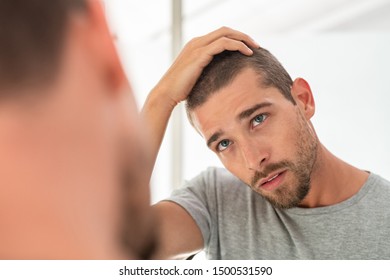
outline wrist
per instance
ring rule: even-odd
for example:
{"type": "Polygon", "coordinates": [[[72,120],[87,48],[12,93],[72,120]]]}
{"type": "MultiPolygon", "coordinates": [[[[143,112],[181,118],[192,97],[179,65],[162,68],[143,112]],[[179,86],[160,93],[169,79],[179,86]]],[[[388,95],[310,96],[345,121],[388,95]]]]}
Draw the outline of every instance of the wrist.
{"type": "Polygon", "coordinates": [[[159,88],[155,88],[152,90],[147,98],[146,102],[149,106],[156,107],[169,111],[173,111],[173,109],[177,106],[179,102],[178,102],[169,96],[168,92],[169,91],[160,87],[159,88]]]}

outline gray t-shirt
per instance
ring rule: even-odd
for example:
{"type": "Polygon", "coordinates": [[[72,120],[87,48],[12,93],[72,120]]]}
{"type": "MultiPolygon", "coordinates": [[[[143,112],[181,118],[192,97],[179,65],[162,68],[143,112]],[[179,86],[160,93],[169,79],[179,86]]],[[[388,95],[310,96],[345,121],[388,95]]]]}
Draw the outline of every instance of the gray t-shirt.
{"type": "Polygon", "coordinates": [[[175,202],[187,210],[197,223],[203,235],[206,255],[210,259],[390,259],[390,183],[379,176],[371,173],[367,181],[357,194],[343,202],[331,206],[315,208],[294,208],[285,210],[277,209],[234,176],[224,169],[218,168],[210,168],[185,184],[185,187],[174,192],[168,200],[175,202]]]}

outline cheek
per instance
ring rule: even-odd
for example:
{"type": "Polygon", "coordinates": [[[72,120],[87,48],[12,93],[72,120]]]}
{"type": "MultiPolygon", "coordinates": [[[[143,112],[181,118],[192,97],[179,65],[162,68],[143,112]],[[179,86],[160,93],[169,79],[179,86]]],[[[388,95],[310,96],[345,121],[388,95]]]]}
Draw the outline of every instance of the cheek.
{"type": "Polygon", "coordinates": [[[253,174],[250,170],[245,167],[245,164],[242,159],[238,156],[232,157],[228,157],[226,156],[222,157],[220,156],[219,158],[226,169],[231,173],[247,184],[249,185],[251,181],[253,174]]]}
{"type": "Polygon", "coordinates": [[[296,118],[291,116],[290,117],[280,120],[278,125],[273,126],[272,131],[270,131],[270,135],[272,135],[269,142],[272,148],[271,153],[271,162],[279,159],[288,158],[288,156],[294,153],[295,148],[297,139],[299,136],[299,130],[297,126],[296,118]],[[272,160],[273,157],[276,160],[272,160]]]}

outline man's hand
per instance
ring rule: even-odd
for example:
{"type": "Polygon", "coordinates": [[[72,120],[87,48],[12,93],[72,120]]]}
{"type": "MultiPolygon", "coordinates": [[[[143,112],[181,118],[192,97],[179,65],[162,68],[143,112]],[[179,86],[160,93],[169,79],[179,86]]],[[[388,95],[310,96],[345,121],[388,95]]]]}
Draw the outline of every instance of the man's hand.
{"type": "MultiPolygon", "coordinates": [[[[152,164],[149,170],[146,170],[151,176],[153,168],[169,119],[174,108],[178,103],[186,99],[204,69],[211,61],[214,55],[218,54],[226,50],[233,51],[237,51],[249,56],[253,54],[252,48],[258,48],[259,46],[255,41],[245,34],[229,28],[223,27],[204,36],[193,39],[183,49],[173,64],[159,82],[149,95],[146,101],[142,112],[146,128],[149,129],[149,148],[152,164]]],[[[196,252],[202,249],[204,242],[200,231],[193,219],[184,209],[172,202],[165,202],[157,204],[154,208],[161,223],[160,242],[160,249],[155,256],[159,258],[184,257],[192,252],[196,252]]]]}
{"type": "Polygon", "coordinates": [[[186,99],[203,70],[211,61],[214,55],[218,54],[226,50],[237,51],[249,56],[253,54],[252,48],[259,48],[258,44],[246,34],[226,27],[223,27],[204,36],[193,39],[186,45],[170,68],[151,92],[148,97],[142,110],[145,126],[149,131],[149,142],[150,160],[152,164],[147,172],[151,175],[153,168],[169,119],[174,108],[178,103],[186,99]]]}
{"type": "Polygon", "coordinates": [[[172,107],[185,100],[192,89],[203,70],[211,61],[214,55],[218,54],[226,50],[233,51],[239,51],[243,54],[249,56],[253,54],[252,48],[258,48],[259,46],[254,40],[244,33],[225,27],[219,29],[204,36],[192,39],[183,49],[173,64],[166,73],[152,92],[163,96],[167,103],[172,107]]]}

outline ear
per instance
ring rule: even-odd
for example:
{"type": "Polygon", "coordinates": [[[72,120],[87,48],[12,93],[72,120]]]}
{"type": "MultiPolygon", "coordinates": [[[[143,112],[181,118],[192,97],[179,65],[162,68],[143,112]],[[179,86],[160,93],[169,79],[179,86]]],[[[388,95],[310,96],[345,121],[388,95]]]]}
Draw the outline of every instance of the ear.
{"type": "Polygon", "coordinates": [[[307,120],[311,119],[315,112],[315,104],[312,92],[311,91],[309,84],[302,78],[298,78],[294,80],[291,91],[295,101],[296,101],[297,105],[303,113],[307,120]]]}
{"type": "Polygon", "coordinates": [[[97,66],[102,68],[102,78],[105,79],[112,93],[116,93],[122,87],[124,82],[127,82],[126,77],[115,46],[114,43],[114,38],[110,31],[106,18],[103,6],[100,1],[92,0],[87,0],[87,34],[84,35],[88,38],[88,46],[91,54],[94,55],[98,65],[97,66]]]}

